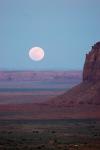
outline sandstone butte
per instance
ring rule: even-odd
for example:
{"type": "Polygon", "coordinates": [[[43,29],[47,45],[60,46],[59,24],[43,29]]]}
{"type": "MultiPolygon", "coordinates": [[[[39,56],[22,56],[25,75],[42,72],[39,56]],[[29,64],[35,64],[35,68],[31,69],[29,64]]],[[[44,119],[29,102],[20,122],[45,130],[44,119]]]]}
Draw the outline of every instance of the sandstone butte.
{"type": "Polygon", "coordinates": [[[74,87],[67,92],[60,96],[59,96],[51,101],[49,101],[49,103],[57,105],[67,105],[84,104],[91,104],[100,105],[100,42],[97,42],[94,46],[93,45],[91,50],[87,55],[86,53],[86,58],[83,71],[83,79],[82,83],[74,87]]]}
{"type": "MultiPolygon", "coordinates": [[[[90,52],[87,55],[86,53],[86,57],[83,70],[83,79],[82,83],[79,84],[63,94],[47,102],[49,103],[46,103],[50,105],[53,107],[58,107],[61,109],[61,113],[58,114],[60,118],[60,116],[64,118],[100,118],[100,42],[97,42],[92,48],[90,52]]],[[[56,113],[57,115],[57,112],[56,113]]]]}

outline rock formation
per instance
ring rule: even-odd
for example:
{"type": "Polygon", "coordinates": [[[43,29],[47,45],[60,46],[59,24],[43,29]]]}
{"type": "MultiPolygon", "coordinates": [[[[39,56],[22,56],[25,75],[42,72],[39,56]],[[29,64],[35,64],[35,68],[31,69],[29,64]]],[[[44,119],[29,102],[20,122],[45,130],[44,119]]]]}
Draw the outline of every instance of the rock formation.
{"type": "Polygon", "coordinates": [[[83,81],[98,81],[99,80],[100,82],[100,42],[97,42],[92,48],[92,50],[88,53],[90,54],[86,54],[86,58],[83,72],[83,81]]]}
{"type": "Polygon", "coordinates": [[[87,53],[83,71],[83,82],[76,86],[71,89],[65,93],[63,95],[59,96],[51,101],[49,103],[62,106],[73,106],[79,104],[87,104],[96,105],[100,105],[100,42],[97,42],[92,48],[88,55],[87,53]]]}

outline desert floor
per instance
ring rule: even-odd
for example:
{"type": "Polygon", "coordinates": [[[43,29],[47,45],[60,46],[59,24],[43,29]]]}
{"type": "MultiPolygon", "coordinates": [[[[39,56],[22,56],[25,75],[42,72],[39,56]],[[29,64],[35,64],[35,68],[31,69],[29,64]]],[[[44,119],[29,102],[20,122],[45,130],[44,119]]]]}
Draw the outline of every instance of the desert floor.
{"type": "Polygon", "coordinates": [[[0,150],[100,150],[100,120],[90,119],[91,120],[85,119],[77,119],[71,120],[73,119],[69,119],[67,120],[0,120],[0,150]]]}

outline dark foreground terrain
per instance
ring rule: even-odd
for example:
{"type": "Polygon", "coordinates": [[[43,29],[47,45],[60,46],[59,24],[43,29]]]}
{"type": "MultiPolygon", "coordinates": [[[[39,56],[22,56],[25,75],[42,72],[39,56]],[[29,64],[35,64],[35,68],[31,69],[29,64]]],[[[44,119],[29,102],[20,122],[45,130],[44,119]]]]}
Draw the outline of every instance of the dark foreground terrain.
{"type": "Polygon", "coordinates": [[[68,120],[8,120],[0,121],[0,150],[100,150],[100,120],[90,119],[85,120],[85,119],[81,120],[83,119],[74,120],[70,119],[68,120]]]}

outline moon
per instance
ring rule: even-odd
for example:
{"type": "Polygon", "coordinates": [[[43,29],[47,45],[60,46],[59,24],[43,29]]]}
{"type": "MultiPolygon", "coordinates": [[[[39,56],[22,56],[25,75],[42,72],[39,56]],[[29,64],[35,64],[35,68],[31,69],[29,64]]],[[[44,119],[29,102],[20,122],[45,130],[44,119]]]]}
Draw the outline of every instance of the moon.
{"type": "Polygon", "coordinates": [[[38,47],[34,47],[30,49],[29,52],[29,57],[30,59],[35,61],[39,61],[43,60],[44,56],[44,50],[42,48],[38,47]]]}

